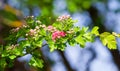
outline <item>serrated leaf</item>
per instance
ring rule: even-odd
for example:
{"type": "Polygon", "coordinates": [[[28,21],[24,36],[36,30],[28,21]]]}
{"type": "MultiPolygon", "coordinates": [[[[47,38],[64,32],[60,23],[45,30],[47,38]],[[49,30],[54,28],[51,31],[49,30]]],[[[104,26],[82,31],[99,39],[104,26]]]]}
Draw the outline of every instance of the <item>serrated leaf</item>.
{"type": "Polygon", "coordinates": [[[80,34],[79,36],[75,38],[75,41],[81,45],[83,48],[85,46],[85,42],[82,36],[80,34]]]}
{"type": "Polygon", "coordinates": [[[99,27],[95,26],[92,30],[91,33],[97,36],[99,35],[99,30],[98,32],[99,27]]]}
{"type": "Polygon", "coordinates": [[[84,37],[85,39],[86,37],[86,41],[88,41],[92,42],[93,40],[92,36],[90,32],[87,33],[83,35],[84,37]]]}
{"type": "Polygon", "coordinates": [[[50,52],[52,52],[56,49],[58,48],[53,44],[51,44],[49,45],[50,49],[50,52]]]}
{"type": "Polygon", "coordinates": [[[46,43],[50,44],[48,45],[50,49],[50,52],[52,52],[56,49],[58,48],[55,46],[55,42],[53,41],[49,41],[46,43]]]}
{"type": "Polygon", "coordinates": [[[108,41],[108,48],[111,49],[116,49],[117,46],[116,45],[117,43],[115,37],[116,36],[110,35],[107,37],[108,41]]]}
{"type": "Polygon", "coordinates": [[[87,29],[88,31],[89,27],[82,27],[82,30],[80,31],[87,32],[87,29]]]}
{"type": "Polygon", "coordinates": [[[38,47],[42,47],[42,40],[38,41],[35,45],[38,47]]]}
{"type": "Polygon", "coordinates": [[[74,32],[76,32],[80,31],[80,27],[75,27],[73,28],[74,32]]]}
{"type": "Polygon", "coordinates": [[[105,32],[101,34],[100,37],[101,42],[102,40],[103,45],[107,46],[105,45],[107,45],[109,49],[116,49],[117,48],[116,44],[117,44],[115,36],[114,36],[111,34],[107,32],[105,32]]]}
{"type": "Polygon", "coordinates": [[[106,39],[102,38],[101,39],[101,40],[104,46],[108,45],[106,44],[108,43],[106,39]]]}

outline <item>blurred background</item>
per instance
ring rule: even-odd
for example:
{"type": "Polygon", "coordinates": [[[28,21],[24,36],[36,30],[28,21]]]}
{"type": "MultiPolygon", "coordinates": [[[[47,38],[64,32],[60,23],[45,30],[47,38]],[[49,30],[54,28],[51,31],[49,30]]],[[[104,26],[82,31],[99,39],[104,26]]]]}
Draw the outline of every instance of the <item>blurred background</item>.
{"type": "MultiPolygon", "coordinates": [[[[78,23],[75,24],[75,26],[83,27],[84,26],[89,26],[90,28],[90,29],[94,26],[98,26],[100,27],[99,32],[100,30],[100,33],[107,31],[108,32],[113,32],[120,33],[120,0],[0,0],[0,10],[6,10],[4,6],[7,5],[11,5],[9,6],[19,10],[21,12],[15,11],[16,15],[20,17],[20,16],[46,16],[54,18],[54,17],[62,15],[71,15],[72,18],[78,20],[78,23]]],[[[45,65],[43,69],[37,70],[38,71],[120,71],[120,52],[119,54],[120,48],[120,38],[117,38],[117,48],[119,49],[113,50],[109,50],[107,47],[103,46],[99,39],[100,38],[96,38],[94,43],[86,43],[86,47],[81,49],[79,45],[75,45],[74,48],[67,44],[67,47],[65,51],[63,52],[59,51],[55,51],[51,53],[49,52],[49,48],[46,46],[41,49],[42,55],[44,59],[45,63],[45,65]]],[[[17,63],[19,64],[15,67],[19,69],[14,71],[22,71],[24,70],[19,70],[21,67],[21,69],[28,68],[23,64],[17,63]]],[[[30,54],[27,55],[23,57],[17,59],[20,61],[25,60],[29,60],[31,56],[30,54]]],[[[4,12],[0,14],[0,21],[7,17],[1,17],[4,12]]],[[[4,27],[0,26],[0,34],[2,34],[3,28],[4,27]]],[[[3,38],[1,36],[0,38],[0,42],[3,43],[1,39],[3,38]]],[[[9,70],[9,71],[13,71],[13,70],[9,70]]],[[[32,70],[30,71],[34,71],[36,70],[32,70]]],[[[14,11],[13,8],[12,11],[14,11]]]]}

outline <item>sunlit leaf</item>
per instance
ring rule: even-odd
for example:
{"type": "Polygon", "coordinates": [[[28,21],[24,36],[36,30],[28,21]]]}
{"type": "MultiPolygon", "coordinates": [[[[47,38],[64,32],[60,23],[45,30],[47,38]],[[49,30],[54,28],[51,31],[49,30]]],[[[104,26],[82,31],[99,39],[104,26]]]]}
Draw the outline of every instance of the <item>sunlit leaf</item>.
{"type": "Polygon", "coordinates": [[[79,36],[75,38],[75,41],[81,45],[83,48],[85,46],[85,42],[82,36],[80,34],[79,36]]]}
{"type": "Polygon", "coordinates": [[[9,56],[10,59],[13,59],[17,57],[14,55],[9,56]]]}
{"type": "Polygon", "coordinates": [[[92,30],[91,33],[97,36],[99,35],[99,30],[98,32],[99,27],[95,26],[92,30]]]}
{"type": "Polygon", "coordinates": [[[107,45],[109,49],[116,49],[117,48],[116,44],[117,44],[115,36],[114,36],[111,34],[107,32],[105,32],[101,34],[100,37],[101,42],[102,40],[103,45],[107,46],[105,45],[107,45]]]}

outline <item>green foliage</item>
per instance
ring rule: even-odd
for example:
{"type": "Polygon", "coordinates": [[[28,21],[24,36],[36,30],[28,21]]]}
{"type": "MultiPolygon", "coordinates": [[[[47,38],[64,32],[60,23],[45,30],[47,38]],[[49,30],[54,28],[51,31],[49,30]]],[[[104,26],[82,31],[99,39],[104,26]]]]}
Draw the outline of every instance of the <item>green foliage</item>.
{"type": "MultiPolygon", "coordinates": [[[[22,27],[14,28],[8,32],[10,32],[10,33],[8,37],[6,39],[5,37],[6,45],[0,45],[0,57],[1,55],[0,61],[0,65],[3,69],[6,66],[11,66],[11,62],[12,62],[18,57],[23,56],[27,54],[31,54],[32,56],[31,61],[30,59],[29,65],[32,66],[36,67],[41,68],[43,67],[43,63],[44,63],[42,59],[41,60],[40,48],[44,46],[43,44],[42,46],[43,41],[44,41],[48,42],[44,45],[48,45],[50,50],[50,52],[52,52],[56,50],[59,50],[64,51],[66,47],[66,43],[70,44],[72,46],[76,45],[74,44],[78,44],[82,47],[85,47],[85,44],[88,42],[93,42],[96,37],[100,37],[101,42],[102,40],[103,45],[108,46],[109,49],[116,49],[116,37],[119,37],[119,34],[116,33],[112,34],[108,32],[103,32],[105,33],[100,34],[98,30],[100,28],[96,26],[95,26],[90,32],[88,27],[82,27],[84,28],[76,27],[75,28],[74,23],[76,23],[76,20],[74,20],[69,16],[64,15],[59,17],[53,22],[54,23],[48,24],[47,21],[50,21],[51,23],[50,19],[47,19],[46,21],[45,17],[43,21],[43,17],[34,18],[33,16],[26,17],[26,24],[21,26],[22,27]],[[9,63],[6,63],[6,62],[9,58],[9,63]]],[[[52,17],[51,20],[53,20],[52,17]]]]}
{"type": "Polygon", "coordinates": [[[42,68],[43,66],[43,60],[40,59],[35,57],[32,57],[29,63],[30,65],[35,67],[42,68]]]}

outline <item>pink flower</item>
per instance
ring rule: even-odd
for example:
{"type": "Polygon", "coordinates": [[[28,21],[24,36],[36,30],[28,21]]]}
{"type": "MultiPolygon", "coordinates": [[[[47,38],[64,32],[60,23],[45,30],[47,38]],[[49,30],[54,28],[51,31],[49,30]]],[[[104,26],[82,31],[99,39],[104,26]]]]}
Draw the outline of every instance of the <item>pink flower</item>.
{"type": "Polygon", "coordinates": [[[36,32],[32,29],[30,29],[30,32],[32,33],[36,32]]]}
{"type": "Polygon", "coordinates": [[[52,33],[52,40],[55,41],[57,40],[55,39],[58,39],[62,37],[65,37],[66,35],[67,34],[63,31],[56,31],[52,33]]]}
{"type": "Polygon", "coordinates": [[[54,27],[50,25],[51,26],[46,27],[49,29],[53,29],[54,27]]]}
{"type": "Polygon", "coordinates": [[[55,32],[56,30],[56,28],[51,25],[47,27],[47,30],[51,32],[55,32]]]}
{"type": "Polygon", "coordinates": [[[34,29],[30,29],[29,34],[29,35],[34,36],[32,35],[36,34],[36,30],[34,29]]]}
{"type": "Polygon", "coordinates": [[[59,37],[59,31],[55,31],[57,32],[53,32],[52,37],[53,41],[54,40],[59,37]]]}

